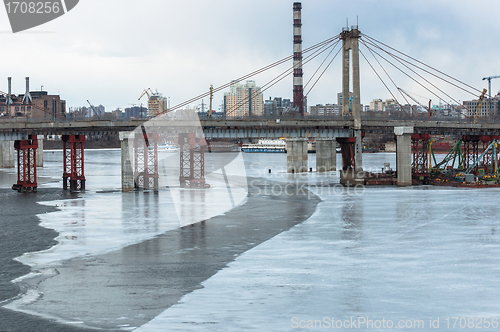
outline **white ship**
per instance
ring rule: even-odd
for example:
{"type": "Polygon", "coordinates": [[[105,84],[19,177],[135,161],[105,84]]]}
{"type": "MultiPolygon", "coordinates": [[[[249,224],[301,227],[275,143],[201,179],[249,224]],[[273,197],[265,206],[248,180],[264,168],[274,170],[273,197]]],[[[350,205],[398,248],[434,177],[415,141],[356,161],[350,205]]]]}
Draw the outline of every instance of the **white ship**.
{"type": "Polygon", "coordinates": [[[241,149],[245,152],[266,152],[282,153],[286,152],[286,140],[259,140],[258,143],[246,143],[242,145],[241,149]]]}
{"type": "Polygon", "coordinates": [[[169,142],[164,142],[166,143],[158,144],[158,152],[175,152],[180,150],[180,148],[173,143],[169,142]]]}

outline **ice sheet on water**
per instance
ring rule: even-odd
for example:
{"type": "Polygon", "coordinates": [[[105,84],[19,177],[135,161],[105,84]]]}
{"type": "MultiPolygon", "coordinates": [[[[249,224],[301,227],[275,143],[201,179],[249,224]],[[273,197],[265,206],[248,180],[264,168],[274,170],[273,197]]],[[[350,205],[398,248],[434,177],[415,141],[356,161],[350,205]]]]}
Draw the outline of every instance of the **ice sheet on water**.
{"type": "Polygon", "coordinates": [[[333,192],[317,192],[323,200],[314,215],[303,223],[248,251],[204,283],[202,288],[184,296],[180,302],[136,330],[141,332],[164,331],[233,331],[242,330],[289,331],[297,327],[295,322],[321,319],[323,328],[328,328],[323,318],[346,320],[368,317],[373,320],[392,320],[395,325],[401,320],[422,320],[429,328],[429,317],[441,317],[441,324],[446,317],[496,317],[500,314],[498,266],[500,262],[500,251],[498,189],[463,190],[422,187],[417,189],[392,187],[388,188],[370,188],[358,193],[337,190],[333,192]]]}

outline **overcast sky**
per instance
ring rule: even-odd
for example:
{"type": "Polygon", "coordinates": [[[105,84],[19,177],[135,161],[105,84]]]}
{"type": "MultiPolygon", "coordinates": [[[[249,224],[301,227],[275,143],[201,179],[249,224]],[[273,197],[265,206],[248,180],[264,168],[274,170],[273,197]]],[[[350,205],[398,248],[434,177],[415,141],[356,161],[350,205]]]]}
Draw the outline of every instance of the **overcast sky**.
{"type": "MultiPolygon", "coordinates": [[[[7,76],[13,77],[13,93],[23,93],[25,89],[25,77],[30,76],[31,90],[39,90],[41,86],[51,94],[60,94],[67,102],[68,107],[85,106],[87,99],[96,105],[103,104],[108,111],[141,103],[138,99],[144,88],[151,88],[170,98],[172,107],[208,90],[211,83],[216,87],[293,54],[292,1],[284,0],[81,0],[74,9],[58,19],[22,33],[12,34],[5,10],[0,10],[1,51],[0,72],[0,91],[7,91],[7,76]]],[[[500,35],[500,0],[471,1],[461,0],[382,0],[372,1],[302,0],[303,48],[339,34],[348,19],[351,26],[359,17],[359,28],[362,32],[478,88],[488,87],[482,77],[500,75],[500,44],[496,37],[500,35]]],[[[338,58],[309,95],[308,105],[334,103],[341,86],[341,64],[338,58]]],[[[387,99],[391,96],[362,59],[361,76],[361,100],[365,105],[375,98],[387,99]]],[[[292,98],[292,76],[264,92],[264,97],[292,98]]],[[[274,71],[253,78],[260,87],[292,64],[290,63],[274,71]]],[[[398,85],[423,97],[432,98],[413,84],[402,80],[398,85]]],[[[304,81],[308,80],[322,59],[304,68],[304,81]]],[[[447,90],[457,100],[472,99],[471,96],[456,90],[447,90]]],[[[222,103],[222,92],[214,97],[215,109],[222,103]]],[[[492,81],[492,91],[500,91],[500,79],[492,81]]]]}

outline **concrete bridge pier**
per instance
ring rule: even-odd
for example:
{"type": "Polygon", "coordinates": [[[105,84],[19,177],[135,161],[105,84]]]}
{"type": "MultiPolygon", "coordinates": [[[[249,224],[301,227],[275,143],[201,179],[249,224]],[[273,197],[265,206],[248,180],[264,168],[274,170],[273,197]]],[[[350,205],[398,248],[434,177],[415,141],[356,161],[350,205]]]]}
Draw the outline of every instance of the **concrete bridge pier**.
{"type": "Polygon", "coordinates": [[[336,171],[336,139],[316,139],[316,171],[321,172],[336,171]]]}
{"type": "Polygon", "coordinates": [[[15,161],[16,159],[14,145],[14,141],[10,140],[1,140],[0,143],[0,168],[14,168],[15,166],[15,161]]]}
{"type": "Polygon", "coordinates": [[[396,160],[397,176],[398,186],[408,186],[412,185],[412,173],[411,162],[412,164],[411,150],[412,142],[411,137],[414,132],[414,127],[394,127],[394,132],[397,138],[396,147],[396,160]]]}
{"type": "Polygon", "coordinates": [[[354,132],[355,141],[354,146],[355,172],[363,172],[362,155],[363,148],[362,137],[363,135],[361,130],[359,129],[355,129],[354,132]]]}
{"type": "Polygon", "coordinates": [[[308,172],[308,156],[307,139],[303,138],[291,138],[286,140],[287,152],[287,173],[293,173],[308,172]]]}
{"type": "Polygon", "coordinates": [[[120,132],[119,137],[121,145],[121,175],[122,191],[134,191],[135,188],[134,173],[132,165],[131,152],[130,154],[131,149],[129,137],[135,133],[132,132],[120,132]]]}
{"type": "Polygon", "coordinates": [[[36,151],[36,166],[39,167],[43,167],[43,147],[44,135],[37,135],[38,145],[38,147],[36,151]]]}

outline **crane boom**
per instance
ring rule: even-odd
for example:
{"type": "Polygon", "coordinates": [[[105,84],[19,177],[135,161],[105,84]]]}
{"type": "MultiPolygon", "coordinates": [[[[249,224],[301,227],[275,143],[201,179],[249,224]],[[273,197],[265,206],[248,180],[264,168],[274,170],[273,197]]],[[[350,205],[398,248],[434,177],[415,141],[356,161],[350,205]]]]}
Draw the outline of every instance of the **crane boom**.
{"type": "Polygon", "coordinates": [[[481,80],[488,80],[489,98],[489,108],[491,114],[492,103],[491,88],[491,80],[493,79],[500,78],[500,75],[495,76],[485,77],[481,80]]]}
{"type": "Polygon", "coordinates": [[[477,122],[478,115],[480,114],[482,108],[483,100],[484,102],[484,97],[487,92],[487,89],[483,89],[483,90],[479,98],[479,101],[474,118],[474,122],[477,122]]]}
{"type": "Polygon", "coordinates": [[[483,80],[489,80],[493,79],[500,78],[500,74],[499,76],[496,76],[484,77],[483,80]]]}
{"type": "Polygon", "coordinates": [[[88,99],[87,101],[89,104],[94,114],[97,115],[98,119],[100,119],[100,114],[97,113],[94,107],[90,102],[88,99]]]}

